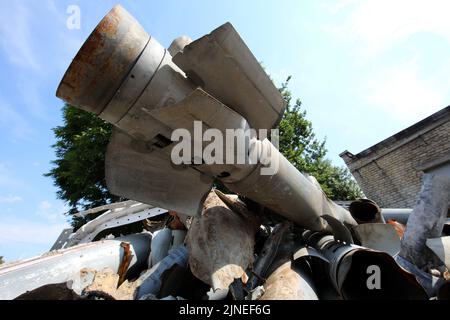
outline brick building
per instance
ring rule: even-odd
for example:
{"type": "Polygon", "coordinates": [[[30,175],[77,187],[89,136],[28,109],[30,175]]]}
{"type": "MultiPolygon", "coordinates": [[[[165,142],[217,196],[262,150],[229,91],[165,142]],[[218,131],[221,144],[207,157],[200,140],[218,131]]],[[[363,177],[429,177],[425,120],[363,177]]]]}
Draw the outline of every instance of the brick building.
{"type": "Polygon", "coordinates": [[[344,151],[340,155],[364,192],[367,197],[377,202],[382,208],[410,208],[414,205],[421,186],[421,177],[424,172],[437,172],[450,175],[450,105],[428,117],[388,138],[355,155],[348,151],[344,151]]]}

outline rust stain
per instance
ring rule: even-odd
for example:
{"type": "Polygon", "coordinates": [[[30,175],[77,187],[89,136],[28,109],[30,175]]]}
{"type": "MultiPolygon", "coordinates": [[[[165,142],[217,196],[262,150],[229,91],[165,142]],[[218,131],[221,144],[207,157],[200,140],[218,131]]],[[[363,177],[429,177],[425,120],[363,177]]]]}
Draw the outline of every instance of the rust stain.
{"type": "Polygon", "coordinates": [[[110,59],[101,61],[100,58],[102,53],[104,53],[106,44],[109,39],[115,37],[122,19],[120,7],[116,6],[104,17],[81,47],[66,72],[60,86],[57,91],[57,97],[67,98],[66,90],[70,90],[70,97],[77,97],[82,94],[83,88],[92,86],[96,84],[96,78],[89,83],[84,83],[93,69],[97,68],[101,63],[101,73],[106,72],[106,70],[112,70],[112,64],[110,59]]]}
{"type": "Polygon", "coordinates": [[[109,37],[113,37],[116,35],[118,28],[119,24],[121,23],[122,17],[119,6],[115,6],[100,23],[98,26],[98,32],[102,33],[109,37]]]}
{"type": "Polygon", "coordinates": [[[129,266],[131,262],[132,256],[133,256],[130,249],[130,244],[122,241],[121,246],[124,250],[124,255],[118,270],[119,279],[118,284],[118,288],[125,280],[126,271],[127,271],[129,266]]]}
{"type": "Polygon", "coordinates": [[[387,223],[393,226],[398,235],[400,239],[402,239],[406,228],[406,226],[400,223],[393,219],[391,219],[387,221],[387,223]]]}

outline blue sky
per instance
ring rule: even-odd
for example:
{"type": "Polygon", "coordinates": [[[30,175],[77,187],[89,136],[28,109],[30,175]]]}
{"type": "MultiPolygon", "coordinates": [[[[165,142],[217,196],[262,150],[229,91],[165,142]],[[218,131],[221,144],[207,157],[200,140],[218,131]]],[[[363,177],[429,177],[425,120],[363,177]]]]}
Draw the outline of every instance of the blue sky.
{"type": "MultiPolygon", "coordinates": [[[[321,1],[230,1],[207,1],[168,0],[164,1],[120,1],[122,5],[137,18],[147,31],[167,47],[173,39],[183,34],[195,39],[207,33],[228,20],[233,24],[259,61],[263,64],[278,85],[289,75],[293,76],[290,87],[294,95],[301,99],[318,136],[326,139],[330,158],[336,165],[344,165],[338,154],[346,149],[356,153],[370,146],[450,104],[450,34],[450,1],[363,0],[321,1]]],[[[51,146],[55,142],[51,128],[61,124],[61,107],[63,103],[55,97],[56,88],[65,70],[83,42],[102,17],[115,5],[116,1],[70,1],[0,0],[0,253],[9,261],[32,256],[48,250],[63,227],[67,226],[64,203],[56,198],[56,190],[50,179],[41,176],[51,168],[50,162],[55,156],[51,146]],[[81,29],[67,29],[68,5],[78,5],[81,13],[81,29]]]]}

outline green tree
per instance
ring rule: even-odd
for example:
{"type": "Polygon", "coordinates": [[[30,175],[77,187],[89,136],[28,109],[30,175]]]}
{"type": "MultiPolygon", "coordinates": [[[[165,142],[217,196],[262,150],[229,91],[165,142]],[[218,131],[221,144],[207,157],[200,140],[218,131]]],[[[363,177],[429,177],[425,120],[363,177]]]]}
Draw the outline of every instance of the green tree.
{"type": "MultiPolygon", "coordinates": [[[[108,142],[111,134],[112,126],[96,116],[90,113],[65,104],[63,108],[63,125],[53,129],[57,142],[53,145],[57,159],[53,161],[54,166],[45,176],[53,177],[54,185],[58,188],[57,196],[68,204],[70,209],[68,215],[84,210],[113,202],[120,201],[120,198],[109,193],[105,179],[105,154],[108,142]]],[[[72,217],[72,225],[76,228],[85,223],[85,219],[72,217]]]]}
{"type": "Polygon", "coordinates": [[[0,256],[0,265],[4,263],[3,256],[0,256]]]}
{"type": "Polygon", "coordinates": [[[332,165],[331,161],[326,158],[327,150],[325,146],[326,140],[319,141],[314,134],[312,124],[306,117],[306,111],[301,108],[301,101],[297,98],[294,103],[291,92],[288,89],[288,84],[291,77],[288,78],[279,89],[279,90],[286,102],[286,109],[278,127],[280,132],[279,141],[279,151],[299,170],[313,176],[317,179],[327,196],[334,200],[352,200],[362,196],[362,192],[346,168],[332,165]]]}

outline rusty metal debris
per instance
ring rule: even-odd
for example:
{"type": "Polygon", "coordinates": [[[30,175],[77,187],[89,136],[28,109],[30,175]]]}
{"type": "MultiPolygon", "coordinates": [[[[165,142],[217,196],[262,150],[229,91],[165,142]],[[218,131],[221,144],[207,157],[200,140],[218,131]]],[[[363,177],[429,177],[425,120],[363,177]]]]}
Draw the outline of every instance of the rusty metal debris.
{"type": "MultiPolygon", "coordinates": [[[[30,259],[0,266],[0,299],[51,299],[190,300],[271,300],[278,299],[301,300],[334,299],[449,299],[450,242],[447,231],[449,226],[450,178],[426,173],[417,206],[412,209],[381,208],[371,199],[357,199],[346,208],[328,199],[315,178],[299,172],[275,147],[272,142],[257,134],[250,139],[248,151],[234,151],[236,156],[256,149],[262,156],[262,163],[207,163],[194,157],[190,163],[174,164],[169,157],[174,147],[170,135],[178,127],[195,134],[194,121],[201,121],[208,127],[223,132],[229,129],[272,129],[284,112],[284,102],[277,89],[232,25],[228,22],[195,41],[185,36],[177,38],[167,50],[145,32],[136,20],[120,6],[116,6],[106,15],[86,41],[66,72],[57,90],[57,96],[69,103],[94,113],[115,126],[106,157],[106,180],[111,192],[131,200],[99,207],[80,213],[83,217],[105,211],[75,232],[64,230],[49,253],[30,259]],[[107,234],[111,229],[144,220],[145,229],[140,233],[115,238],[107,234]],[[259,172],[273,163],[271,156],[277,156],[278,171],[266,175],[259,172]],[[148,219],[163,217],[154,225],[148,219]],[[231,191],[221,193],[214,185],[231,191]]],[[[188,144],[199,143],[194,138],[188,144]]]]}

